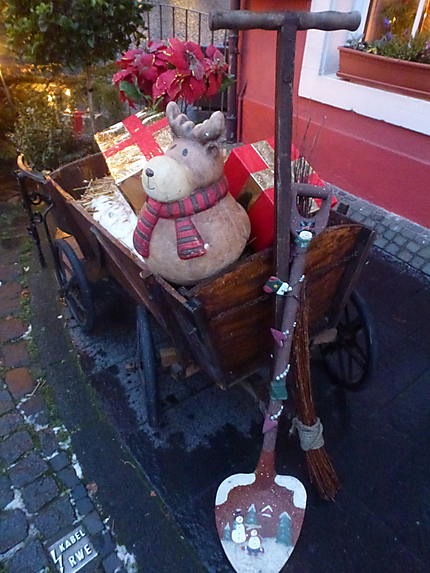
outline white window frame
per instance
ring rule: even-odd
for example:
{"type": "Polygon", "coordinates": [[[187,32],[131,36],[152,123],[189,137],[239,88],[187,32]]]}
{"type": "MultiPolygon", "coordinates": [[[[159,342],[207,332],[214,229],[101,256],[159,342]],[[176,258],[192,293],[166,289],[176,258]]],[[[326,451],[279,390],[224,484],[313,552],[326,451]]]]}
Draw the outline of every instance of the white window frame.
{"type": "Polygon", "coordinates": [[[328,32],[313,30],[308,31],[306,40],[299,87],[299,96],[341,109],[352,111],[360,115],[379,120],[420,133],[430,135],[430,101],[420,99],[375,88],[364,86],[340,79],[335,75],[338,68],[338,52],[337,47],[344,45],[349,38],[362,34],[366,20],[370,0],[312,0],[311,7],[312,12],[328,10],[336,10],[344,12],[351,10],[358,10],[362,15],[362,21],[359,30],[355,32],[342,31],[328,32]]]}

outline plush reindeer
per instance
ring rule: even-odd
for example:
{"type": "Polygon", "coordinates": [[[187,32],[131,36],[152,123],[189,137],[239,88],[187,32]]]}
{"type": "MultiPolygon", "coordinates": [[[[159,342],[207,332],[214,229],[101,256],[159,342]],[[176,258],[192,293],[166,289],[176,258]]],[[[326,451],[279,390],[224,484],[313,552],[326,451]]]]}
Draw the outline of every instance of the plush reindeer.
{"type": "Polygon", "coordinates": [[[147,198],[139,216],[133,239],[136,250],[145,258],[150,270],[177,284],[192,284],[223,269],[238,259],[244,248],[250,232],[250,223],[245,211],[228,192],[227,182],[223,174],[224,158],[218,143],[225,131],[224,115],[218,111],[200,125],[194,125],[179,109],[176,103],[170,101],[165,112],[173,135],[173,143],[164,155],[151,158],[143,167],[142,182],[147,198]]]}

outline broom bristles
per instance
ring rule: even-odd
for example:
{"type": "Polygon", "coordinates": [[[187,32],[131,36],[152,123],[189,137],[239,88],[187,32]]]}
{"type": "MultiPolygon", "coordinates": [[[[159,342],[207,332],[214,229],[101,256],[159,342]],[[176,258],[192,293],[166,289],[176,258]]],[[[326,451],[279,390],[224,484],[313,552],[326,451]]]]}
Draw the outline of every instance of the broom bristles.
{"type": "MultiPolygon", "coordinates": [[[[304,283],[301,294],[301,303],[298,310],[297,323],[294,335],[295,387],[295,401],[298,416],[301,422],[307,426],[315,425],[317,418],[313,398],[310,374],[309,336],[308,331],[308,309],[306,299],[306,287],[304,283]]],[[[333,465],[324,446],[320,448],[306,451],[306,460],[311,482],[315,485],[320,496],[325,499],[333,500],[340,487],[340,483],[333,465]]]]}

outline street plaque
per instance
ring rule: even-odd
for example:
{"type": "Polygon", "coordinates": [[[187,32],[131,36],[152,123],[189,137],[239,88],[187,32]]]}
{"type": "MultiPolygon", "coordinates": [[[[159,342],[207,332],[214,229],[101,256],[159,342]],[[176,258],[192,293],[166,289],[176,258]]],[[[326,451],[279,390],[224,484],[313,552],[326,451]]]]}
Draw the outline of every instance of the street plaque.
{"type": "Polygon", "coordinates": [[[47,548],[49,553],[59,573],[75,573],[81,569],[98,555],[92,544],[86,531],[81,524],[72,531],[68,533],[47,548]]]}

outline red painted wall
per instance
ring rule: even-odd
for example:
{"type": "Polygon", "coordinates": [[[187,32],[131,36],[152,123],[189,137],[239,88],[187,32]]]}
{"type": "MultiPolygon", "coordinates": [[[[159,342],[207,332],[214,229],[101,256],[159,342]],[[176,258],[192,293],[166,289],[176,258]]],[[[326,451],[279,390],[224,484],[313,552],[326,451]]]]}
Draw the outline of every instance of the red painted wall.
{"type": "MultiPolygon", "coordinates": [[[[296,65],[293,138],[323,179],[351,193],[430,228],[430,137],[356,114],[296,96],[305,38],[305,32],[297,32],[296,65]]],[[[254,30],[242,34],[240,50],[241,56],[238,92],[242,95],[239,104],[239,134],[242,141],[249,142],[261,140],[274,134],[275,57],[276,37],[274,32],[254,30]]],[[[305,0],[243,0],[241,9],[262,10],[308,10],[309,2],[305,0]]]]}

